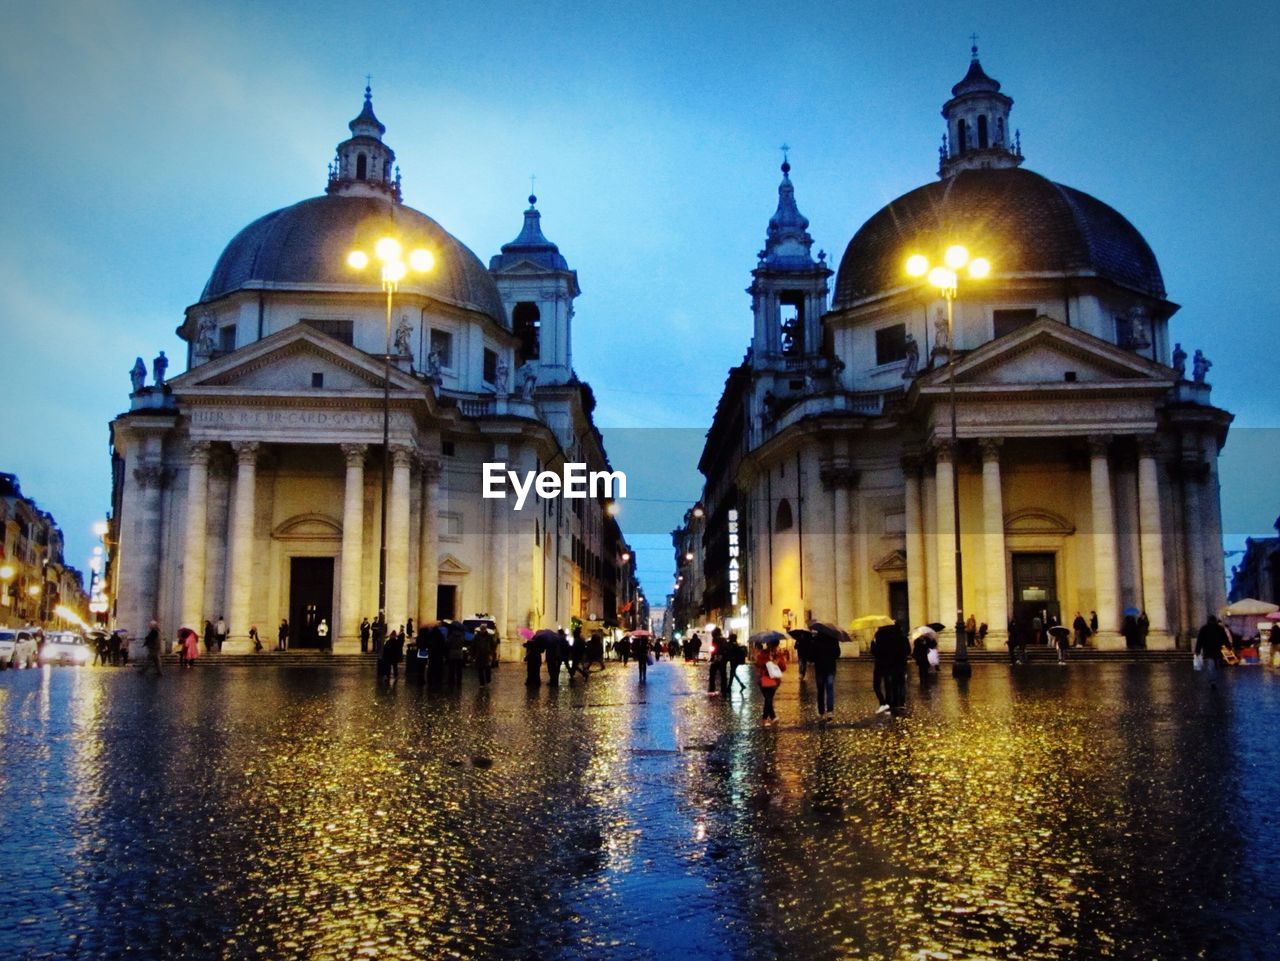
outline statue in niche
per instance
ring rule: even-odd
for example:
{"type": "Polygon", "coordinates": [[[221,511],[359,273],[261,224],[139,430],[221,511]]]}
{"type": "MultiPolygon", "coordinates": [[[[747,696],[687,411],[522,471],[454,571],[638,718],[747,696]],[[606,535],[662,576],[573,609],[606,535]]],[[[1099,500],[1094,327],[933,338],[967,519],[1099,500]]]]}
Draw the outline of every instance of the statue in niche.
{"type": "Polygon", "coordinates": [[[168,364],[168,360],[162,349],[153,361],[152,366],[154,387],[159,388],[163,388],[165,384],[166,373],[168,364]]]}
{"type": "Polygon", "coordinates": [[[1128,330],[1124,346],[1133,349],[1144,349],[1151,346],[1151,342],[1145,308],[1136,305],[1125,314],[1128,330]]]}
{"type": "Polygon", "coordinates": [[[945,311],[939,307],[935,314],[935,335],[933,353],[947,353],[950,348],[950,332],[945,311]]]}
{"type": "Polygon", "coordinates": [[[410,339],[412,332],[412,328],[406,317],[402,316],[400,322],[395,331],[394,338],[394,345],[395,353],[399,356],[412,356],[412,351],[410,343],[410,339]]]}
{"type": "Polygon", "coordinates": [[[496,395],[506,397],[509,393],[509,366],[505,355],[500,355],[497,360],[494,380],[496,395]]]}
{"type": "Polygon", "coordinates": [[[1181,346],[1180,342],[1175,344],[1172,354],[1172,366],[1179,381],[1186,379],[1187,353],[1181,346]]]}
{"type": "Polygon", "coordinates": [[[442,383],[442,359],[440,349],[434,346],[430,351],[427,358],[427,367],[426,374],[428,381],[438,388],[442,383]]]}
{"type": "Polygon", "coordinates": [[[777,399],[772,390],[766,390],[762,400],[763,411],[765,420],[771,422],[775,420],[777,415],[777,399]]]}
{"type": "Polygon", "coordinates": [[[130,371],[130,377],[132,388],[132,393],[136,393],[142,390],[144,386],[147,372],[146,367],[141,357],[137,357],[133,366],[130,371]]]}
{"type": "Polygon", "coordinates": [[[1201,349],[1196,349],[1194,354],[1192,363],[1193,367],[1193,379],[1195,383],[1201,384],[1205,383],[1207,374],[1213,363],[1205,357],[1201,349]]]}
{"type": "Polygon", "coordinates": [[[212,356],[216,348],[215,334],[216,330],[216,323],[212,316],[204,315],[199,322],[194,352],[197,356],[207,358],[212,356]]]}
{"type": "Polygon", "coordinates": [[[533,361],[526,361],[518,369],[521,399],[525,401],[532,401],[537,379],[537,369],[533,361]]]}
{"type": "Polygon", "coordinates": [[[907,331],[904,341],[905,358],[906,362],[902,375],[903,380],[910,380],[916,376],[919,364],[919,349],[917,341],[911,333],[907,331]]]}

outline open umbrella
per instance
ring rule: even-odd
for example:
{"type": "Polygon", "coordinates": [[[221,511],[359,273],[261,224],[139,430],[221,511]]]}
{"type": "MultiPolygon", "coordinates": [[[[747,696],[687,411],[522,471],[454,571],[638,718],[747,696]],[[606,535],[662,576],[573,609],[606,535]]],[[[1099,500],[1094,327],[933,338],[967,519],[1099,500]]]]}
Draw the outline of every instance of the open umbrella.
{"type": "Polygon", "coordinates": [[[1266,616],[1280,611],[1280,606],[1252,598],[1245,598],[1234,602],[1223,608],[1222,614],[1229,617],[1238,616],[1266,616]]]}
{"type": "Polygon", "coordinates": [[[1071,631],[1068,627],[1061,625],[1055,625],[1048,628],[1048,633],[1055,635],[1068,636],[1070,635],[1071,631]]]}
{"type": "Polygon", "coordinates": [[[1264,615],[1264,619],[1269,620],[1276,621],[1280,621],[1280,610],[1264,615]]]}
{"type": "Polygon", "coordinates": [[[518,635],[525,640],[531,639],[534,635],[534,631],[526,627],[518,628],[518,635]]]}
{"type": "Polygon", "coordinates": [[[937,635],[936,630],[932,627],[928,625],[923,625],[913,630],[910,635],[910,640],[913,641],[921,637],[933,638],[936,639],[937,635]]]}
{"type": "Polygon", "coordinates": [[[628,636],[636,637],[650,638],[654,636],[649,630],[636,630],[628,632],[628,636]]]}
{"type": "Polygon", "coordinates": [[[543,644],[559,643],[559,635],[556,631],[549,629],[541,629],[534,633],[530,640],[543,644]]]}
{"type": "Polygon", "coordinates": [[[1123,616],[1129,616],[1136,617],[1140,615],[1141,611],[1135,607],[1130,607],[1123,609],[1123,616]]]}
{"type": "MultiPolygon", "coordinates": [[[[861,630],[873,630],[879,627],[889,625],[894,623],[893,619],[884,614],[873,614],[861,616],[855,619],[850,625],[850,630],[858,631],[861,630]]],[[[816,625],[809,625],[813,628],[816,629],[816,625]]]]}
{"type": "Polygon", "coordinates": [[[945,625],[939,622],[930,622],[927,626],[936,632],[945,630],[945,625]]]}
{"type": "MultiPolygon", "coordinates": [[[[850,638],[844,630],[832,625],[820,622],[815,622],[809,625],[810,629],[816,636],[835,640],[838,642],[849,642],[850,638]]],[[[891,619],[885,619],[889,623],[893,623],[891,619]]]]}
{"type": "MultiPolygon", "coordinates": [[[[748,640],[748,644],[753,647],[757,645],[766,645],[776,641],[780,642],[786,639],[787,635],[781,632],[774,630],[766,630],[751,635],[748,640]]],[[[794,636],[796,632],[794,630],[791,635],[794,636]]]]}

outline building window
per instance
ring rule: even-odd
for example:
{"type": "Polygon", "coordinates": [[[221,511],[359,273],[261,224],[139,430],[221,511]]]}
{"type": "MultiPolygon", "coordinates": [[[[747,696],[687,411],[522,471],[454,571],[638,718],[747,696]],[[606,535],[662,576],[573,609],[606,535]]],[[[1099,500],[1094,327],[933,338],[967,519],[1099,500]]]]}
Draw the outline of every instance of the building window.
{"type": "Polygon", "coordinates": [[[978,116],[978,148],[983,149],[988,148],[988,123],[986,114],[978,116]]]}
{"type": "Polygon", "coordinates": [[[495,351],[485,348],[483,354],[483,363],[482,376],[485,383],[491,384],[495,383],[497,376],[497,364],[498,356],[495,351]]]}
{"type": "Polygon", "coordinates": [[[430,353],[435,355],[440,367],[446,369],[453,369],[452,343],[453,339],[452,333],[444,330],[432,329],[430,333],[430,353]]]}
{"type": "Polygon", "coordinates": [[[962,118],[957,121],[956,141],[954,155],[962,155],[966,152],[967,146],[967,135],[968,133],[966,121],[962,118]]]}
{"type": "Polygon", "coordinates": [[[439,516],[440,524],[440,540],[454,542],[462,540],[463,535],[463,525],[462,516],[455,512],[441,512],[439,516]]]}
{"type": "Polygon", "coordinates": [[[441,443],[442,456],[452,457],[455,456],[456,451],[454,441],[446,440],[441,443]]]}
{"type": "Polygon", "coordinates": [[[365,154],[362,152],[357,155],[356,172],[356,179],[363,180],[367,178],[367,159],[365,154]]]}
{"type": "Polygon", "coordinates": [[[788,356],[801,356],[805,351],[804,336],[804,296],[802,291],[781,291],[779,298],[779,317],[782,353],[788,356]]]}
{"type": "Polygon", "coordinates": [[[235,323],[221,327],[219,330],[219,349],[221,352],[228,353],[236,350],[236,335],[237,329],[235,323]]]}
{"type": "Polygon", "coordinates": [[[349,346],[354,345],[354,322],[350,320],[312,319],[303,318],[298,322],[349,346]]]}
{"type": "Polygon", "coordinates": [[[906,359],[905,324],[900,323],[877,329],[875,335],[876,365],[883,365],[906,359]]]}
{"type": "Polygon", "coordinates": [[[775,530],[780,532],[791,529],[793,525],[793,520],[792,511],[788,500],[784,498],[779,504],[776,513],[775,530]]]}
{"type": "Polygon", "coordinates": [[[313,372],[311,375],[311,384],[312,388],[324,388],[324,376],[323,372],[313,372]]]}
{"type": "Polygon", "coordinates": [[[1037,313],[1036,309],[1010,309],[993,311],[993,332],[995,338],[1000,338],[1030,324],[1036,319],[1037,313]]]}
{"type": "Polygon", "coordinates": [[[519,362],[540,359],[540,312],[536,304],[531,302],[520,302],[515,305],[512,313],[513,331],[520,340],[519,353],[519,362]]]}

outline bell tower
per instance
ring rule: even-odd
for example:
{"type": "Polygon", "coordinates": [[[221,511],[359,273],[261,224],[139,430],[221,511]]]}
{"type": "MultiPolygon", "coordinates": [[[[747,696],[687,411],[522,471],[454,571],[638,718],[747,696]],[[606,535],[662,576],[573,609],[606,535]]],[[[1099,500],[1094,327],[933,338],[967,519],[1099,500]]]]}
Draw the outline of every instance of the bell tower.
{"type": "Polygon", "coordinates": [[[753,281],[747,292],[751,295],[755,323],[752,344],[753,365],[758,369],[773,367],[781,369],[821,355],[821,318],[826,309],[829,278],[833,272],[826,266],[825,253],[820,252],[816,261],[811,254],[813,240],[808,231],[809,221],[798,211],[785,148],[777,210],[769,222],[765,247],[759,253],[757,266],[752,272],[753,281]]]}
{"type": "Polygon", "coordinates": [[[1000,92],[1001,84],[987,75],[980,64],[975,34],[972,38],[970,65],[965,77],[952,88],[952,98],[944,104],[941,112],[948,126],[940,150],[939,176],[945,179],[963,170],[1018,167],[1023,161],[1019,132],[1009,130],[1009,114],[1014,100],[1000,92]]]}
{"type": "Polygon", "coordinates": [[[580,293],[576,271],[571,270],[555,244],[542,233],[536,195],[530,194],[522,228],[517,238],[501,247],[501,253],[492,257],[489,266],[507,310],[510,327],[520,340],[515,361],[518,369],[529,363],[536,372],[538,384],[566,384],[572,379],[571,324],[574,313],[573,303],[580,293]]]}
{"type": "Polygon", "coordinates": [[[381,140],[386,128],[376,117],[372,108],[371,87],[367,85],[364,94],[364,103],[360,114],[348,124],[352,136],[338,145],[335,159],[330,166],[326,194],[390,197],[399,203],[401,197],[399,170],[394,165],[395,153],[381,140]]]}

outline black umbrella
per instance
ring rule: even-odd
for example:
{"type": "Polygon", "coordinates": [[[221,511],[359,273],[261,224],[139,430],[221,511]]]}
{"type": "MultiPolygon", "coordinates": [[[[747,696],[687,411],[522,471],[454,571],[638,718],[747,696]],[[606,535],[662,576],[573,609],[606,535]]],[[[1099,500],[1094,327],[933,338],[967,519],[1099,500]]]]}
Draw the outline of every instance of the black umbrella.
{"type": "Polygon", "coordinates": [[[542,629],[535,632],[530,640],[537,643],[545,645],[549,643],[559,643],[559,633],[550,629],[542,629]]]}
{"type": "MultiPolygon", "coordinates": [[[[751,635],[748,640],[749,645],[754,646],[758,644],[765,645],[777,641],[781,641],[785,639],[787,635],[781,632],[774,630],[766,630],[751,635]]],[[[797,632],[792,632],[793,637],[797,632]]]]}
{"type": "Polygon", "coordinates": [[[839,642],[848,642],[850,639],[848,635],[844,630],[832,625],[820,622],[814,622],[809,625],[809,629],[817,636],[829,639],[833,639],[839,642]]]}
{"type": "Polygon", "coordinates": [[[938,631],[942,631],[946,629],[946,625],[939,622],[930,622],[927,626],[936,632],[938,631]]]}
{"type": "Polygon", "coordinates": [[[1048,628],[1048,632],[1051,634],[1058,635],[1069,636],[1071,632],[1068,627],[1061,625],[1056,625],[1048,628]]]}

